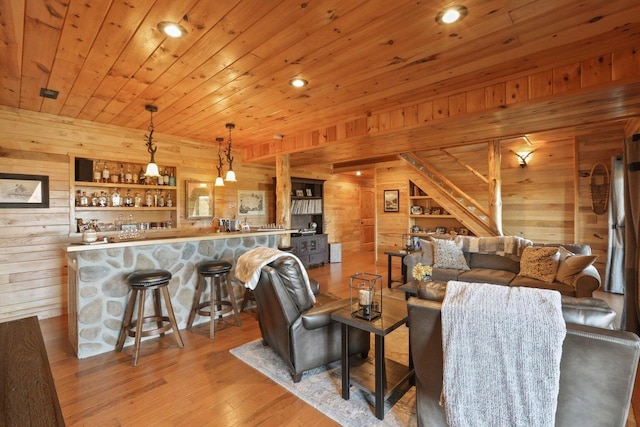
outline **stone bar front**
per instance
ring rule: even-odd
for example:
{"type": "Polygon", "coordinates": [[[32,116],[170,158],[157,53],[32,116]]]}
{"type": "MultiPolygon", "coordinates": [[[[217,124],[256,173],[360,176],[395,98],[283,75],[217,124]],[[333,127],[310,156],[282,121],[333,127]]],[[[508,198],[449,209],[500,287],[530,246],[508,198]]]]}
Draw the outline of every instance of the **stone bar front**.
{"type": "MultiPolygon", "coordinates": [[[[235,262],[240,255],[256,247],[268,247],[277,248],[282,234],[290,233],[289,229],[260,232],[212,234],[197,236],[86,245],[71,245],[66,248],[68,261],[69,304],[68,313],[69,338],[79,359],[115,350],[130,291],[126,278],[132,271],[144,269],[165,269],[173,274],[168,287],[179,328],[185,329],[198,280],[202,280],[197,271],[197,263],[207,260],[222,260],[230,262],[233,266],[230,277],[234,286],[235,297],[240,302],[244,293],[244,286],[235,279],[235,262]]],[[[208,317],[196,316],[195,324],[209,321],[208,317]]],[[[125,345],[133,345],[133,338],[128,336],[125,345]]],[[[209,289],[202,298],[208,298],[209,289]]],[[[148,302],[147,307],[154,306],[148,302]]]]}

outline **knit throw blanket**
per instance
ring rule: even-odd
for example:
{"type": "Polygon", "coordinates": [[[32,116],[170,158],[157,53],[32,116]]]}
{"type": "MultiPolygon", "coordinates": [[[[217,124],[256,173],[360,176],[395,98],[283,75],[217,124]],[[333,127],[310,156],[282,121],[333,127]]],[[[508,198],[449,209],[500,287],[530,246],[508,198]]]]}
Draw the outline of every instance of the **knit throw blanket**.
{"type": "Polygon", "coordinates": [[[281,257],[288,256],[294,258],[298,263],[310,297],[311,301],[315,302],[316,300],[311,288],[308,275],[306,269],[299,258],[290,252],[281,251],[277,249],[266,247],[257,247],[241,255],[236,262],[235,271],[235,277],[243,283],[248,288],[252,290],[256,287],[260,277],[262,267],[272,262],[281,257]]]}
{"type": "Polygon", "coordinates": [[[561,295],[556,291],[530,288],[450,281],[447,286],[446,295],[442,305],[442,331],[444,362],[442,402],[450,426],[516,426],[531,427],[554,426],[558,395],[562,346],[566,331],[561,309],[561,295]]]}
{"type": "Polygon", "coordinates": [[[533,241],[516,236],[506,236],[484,237],[458,236],[457,239],[462,245],[462,250],[466,252],[503,255],[512,255],[521,256],[525,247],[533,245],[533,241]]]}

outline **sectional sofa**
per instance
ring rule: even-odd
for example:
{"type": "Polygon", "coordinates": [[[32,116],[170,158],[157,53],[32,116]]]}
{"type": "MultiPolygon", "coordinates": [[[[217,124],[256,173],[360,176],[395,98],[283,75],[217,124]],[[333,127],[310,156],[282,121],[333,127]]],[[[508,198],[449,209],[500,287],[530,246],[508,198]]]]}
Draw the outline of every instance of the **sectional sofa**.
{"type": "Polygon", "coordinates": [[[593,266],[596,256],[591,254],[591,247],[585,244],[569,243],[540,244],[515,236],[481,237],[458,236],[454,238],[446,236],[435,236],[428,239],[420,239],[420,249],[406,256],[403,261],[407,268],[407,280],[412,280],[412,269],[418,262],[433,266],[432,280],[440,281],[457,280],[467,282],[488,283],[512,286],[522,286],[556,290],[563,295],[578,297],[591,297],[593,292],[600,287],[601,279],[597,269],[593,266]]]}

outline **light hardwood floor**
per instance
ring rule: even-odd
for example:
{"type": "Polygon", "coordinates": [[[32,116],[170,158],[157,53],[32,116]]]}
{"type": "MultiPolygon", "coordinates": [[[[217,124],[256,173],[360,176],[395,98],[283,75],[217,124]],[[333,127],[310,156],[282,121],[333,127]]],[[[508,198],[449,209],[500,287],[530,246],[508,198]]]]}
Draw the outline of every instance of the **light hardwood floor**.
{"type": "MultiPolygon", "coordinates": [[[[229,353],[230,349],[260,337],[259,327],[252,311],[242,313],[243,328],[224,323],[219,326],[214,340],[208,339],[208,325],[202,325],[190,331],[180,331],[185,344],[184,349],[179,349],[171,337],[149,340],[142,344],[138,366],[134,368],[130,366],[131,347],[120,353],[113,352],[81,360],[76,358],[67,339],[66,316],[47,319],[40,322],[65,422],[69,426],[189,426],[196,425],[241,426],[253,425],[270,426],[334,426],[334,422],[255,370],[249,367],[229,353]]],[[[386,257],[375,265],[373,252],[360,254],[343,254],[343,262],[331,264],[309,270],[309,275],[321,282],[321,292],[328,292],[340,297],[349,297],[349,277],[357,272],[381,274],[386,285],[386,257]]],[[[626,427],[636,427],[632,418],[626,427]]]]}

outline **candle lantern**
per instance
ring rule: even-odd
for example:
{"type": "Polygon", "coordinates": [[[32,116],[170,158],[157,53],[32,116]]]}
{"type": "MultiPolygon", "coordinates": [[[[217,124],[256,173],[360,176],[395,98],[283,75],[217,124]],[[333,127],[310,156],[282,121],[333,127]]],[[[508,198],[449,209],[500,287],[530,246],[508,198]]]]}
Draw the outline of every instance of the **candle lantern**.
{"type": "Polygon", "coordinates": [[[382,315],[382,276],[368,273],[356,273],[350,277],[350,297],[352,316],[360,318],[369,321],[375,320],[382,315]]]}

